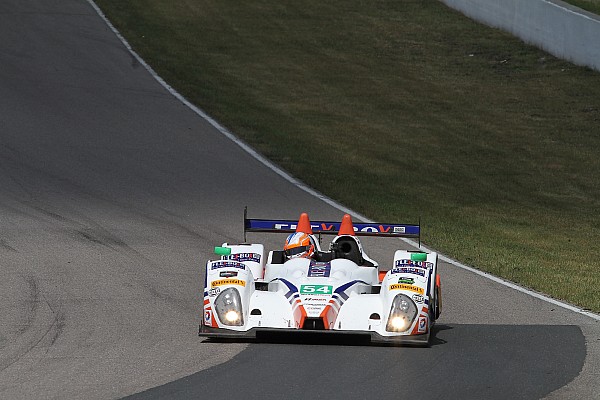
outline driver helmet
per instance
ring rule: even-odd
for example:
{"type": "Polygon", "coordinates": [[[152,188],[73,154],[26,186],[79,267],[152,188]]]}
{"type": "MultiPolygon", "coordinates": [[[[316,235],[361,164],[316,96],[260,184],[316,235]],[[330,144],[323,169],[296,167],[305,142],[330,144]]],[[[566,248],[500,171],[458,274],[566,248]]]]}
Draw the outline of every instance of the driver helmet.
{"type": "Polygon", "coordinates": [[[349,235],[343,234],[345,235],[339,235],[335,237],[332,241],[330,245],[330,250],[333,251],[336,247],[336,245],[341,238],[343,238],[352,239],[357,245],[358,250],[361,257],[364,253],[363,252],[363,247],[359,238],[353,235],[349,235]]]}
{"type": "Polygon", "coordinates": [[[285,255],[288,259],[295,258],[311,258],[315,252],[316,247],[314,238],[311,237],[311,235],[301,232],[297,232],[289,235],[286,240],[284,247],[284,251],[285,255]]]}

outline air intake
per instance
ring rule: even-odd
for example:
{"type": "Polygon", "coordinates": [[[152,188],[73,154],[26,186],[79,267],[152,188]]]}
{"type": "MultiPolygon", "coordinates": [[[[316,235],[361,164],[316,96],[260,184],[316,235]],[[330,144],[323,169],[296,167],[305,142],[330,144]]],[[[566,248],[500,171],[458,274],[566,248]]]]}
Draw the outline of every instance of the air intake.
{"type": "Polygon", "coordinates": [[[302,329],[307,330],[324,330],[325,328],[322,318],[306,318],[302,327],[302,329]]]}

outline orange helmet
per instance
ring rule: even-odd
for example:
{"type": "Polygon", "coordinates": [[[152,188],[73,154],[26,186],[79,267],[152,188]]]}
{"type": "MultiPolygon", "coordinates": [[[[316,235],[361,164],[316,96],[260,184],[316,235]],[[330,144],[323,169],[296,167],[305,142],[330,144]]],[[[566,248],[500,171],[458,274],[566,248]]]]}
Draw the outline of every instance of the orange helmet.
{"type": "Polygon", "coordinates": [[[312,257],[315,251],[315,247],[314,240],[310,235],[302,232],[297,232],[289,235],[284,246],[284,251],[287,258],[298,258],[296,257],[308,258],[312,257]]]}

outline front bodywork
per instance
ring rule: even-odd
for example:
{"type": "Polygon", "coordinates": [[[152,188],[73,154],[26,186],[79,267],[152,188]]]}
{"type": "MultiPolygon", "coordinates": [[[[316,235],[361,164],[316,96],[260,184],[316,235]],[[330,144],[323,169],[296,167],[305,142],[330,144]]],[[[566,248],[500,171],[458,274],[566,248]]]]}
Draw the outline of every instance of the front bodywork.
{"type": "Polygon", "coordinates": [[[274,262],[273,251],[265,258],[263,245],[258,244],[245,245],[225,245],[231,252],[219,260],[207,262],[204,296],[203,316],[199,331],[200,336],[228,338],[251,338],[264,334],[294,332],[301,335],[315,332],[326,335],[352,335],[364,338],[374,343],[403,344],[427,344],[433,323],[439,314],[439,279],[437,275],[437,254],[397,250],[392,265],[381,279],[378,266],[360,266],[349,260],[336,258],[326,261],[298,258],[280,263],[274,262]]]}

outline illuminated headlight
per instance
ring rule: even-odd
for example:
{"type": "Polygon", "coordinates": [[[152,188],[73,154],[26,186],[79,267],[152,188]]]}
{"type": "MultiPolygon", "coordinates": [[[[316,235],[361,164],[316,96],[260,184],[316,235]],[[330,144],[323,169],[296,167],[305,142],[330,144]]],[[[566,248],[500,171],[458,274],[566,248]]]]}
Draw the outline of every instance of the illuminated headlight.
{"type": "Polygon", "coordinates": [[[417,308],[414,302],[407,296],[403,294],[397,294],[393,301],[391,309],[386,326],[386,331],[393,332],[403,332],[410,328],[417,314],[417,308]]]}
{"type": "Polygon", "coordinates": [[[216,298],[214,302],[215,309],[219,319],[223,324],[233,326],[243,326],[244,324],[242,310],[242,304],[239,292],[236,288],[231,287],[222,291],[216,298]]]}
{"type": "Polygon", "coordinates": [[[233,324],[242,318],[239,312],[238,311],[230,310],[232,311],[228,311],[225,315],[225,320],[233,324]]]}
{"type": "Polygon", "coordinates": [[[410,321],[404,316],[395,316],[390,319],[388,323],[388,331],[395,331],[402,332],[406,330],[410,325],[409,324],[410,321]]]}

